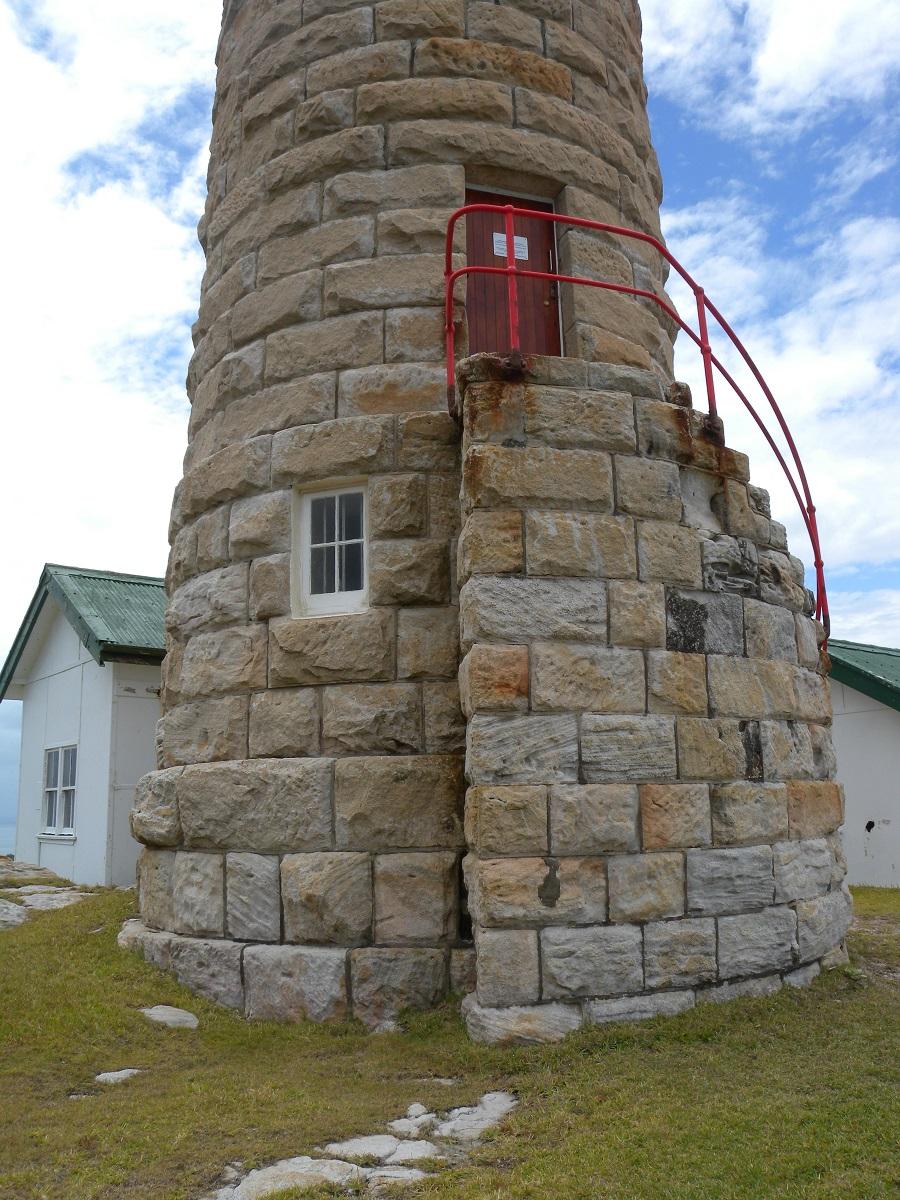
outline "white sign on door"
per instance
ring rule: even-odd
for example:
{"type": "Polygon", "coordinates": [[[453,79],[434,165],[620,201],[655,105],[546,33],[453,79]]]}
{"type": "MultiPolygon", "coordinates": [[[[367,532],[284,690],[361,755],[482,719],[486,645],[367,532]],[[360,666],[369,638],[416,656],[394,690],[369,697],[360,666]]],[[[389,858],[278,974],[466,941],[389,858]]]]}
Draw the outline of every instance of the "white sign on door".
{"type": "MultiPolygon", "coordinates": [[[[493,252],[495,256],[506,259],[507,255],[507,242],[506,237],[503,233],[493,232],[493,252]]],[[[527,260],[529,255],[528,240],[522,236],[514,236],[514,256],[516,260],[527,260]]]]}

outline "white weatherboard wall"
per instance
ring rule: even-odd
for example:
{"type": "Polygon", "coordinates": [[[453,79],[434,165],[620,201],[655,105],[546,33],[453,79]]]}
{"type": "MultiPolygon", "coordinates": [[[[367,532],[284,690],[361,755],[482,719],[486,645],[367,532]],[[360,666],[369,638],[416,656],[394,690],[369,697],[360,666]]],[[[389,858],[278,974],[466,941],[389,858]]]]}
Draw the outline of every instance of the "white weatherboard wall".
{"type": "Polygon", "coordinates": [[[844,684],[830,680],[834,714],[833,737],[838,766],[838,779],[845,787],[846,805],[843,842],[848,862],[849,883],[900,887],[900,713],[844,684]]]}

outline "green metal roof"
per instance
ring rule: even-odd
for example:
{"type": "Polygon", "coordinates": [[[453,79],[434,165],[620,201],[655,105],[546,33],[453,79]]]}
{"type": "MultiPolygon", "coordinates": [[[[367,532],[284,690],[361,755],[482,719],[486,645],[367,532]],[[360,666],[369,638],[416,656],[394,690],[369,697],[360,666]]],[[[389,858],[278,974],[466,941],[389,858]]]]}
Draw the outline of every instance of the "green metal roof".
{"type": "Polygon", "coordinates": [[[37,589],[0,674],[0,701],[4,697],[48,596],[57,603],[91,655],[100,664],[112,660],[161,662],[165,652],[164,620],[166,599],[163,579],[47,564],[44,568],[37,589]]]}
{"type": "Polygon", "coordinates": [[[828,643],[828,653],[832,662],[831,677],[900,712],[900,649],[889,648],[830,639],[828,643]]]}

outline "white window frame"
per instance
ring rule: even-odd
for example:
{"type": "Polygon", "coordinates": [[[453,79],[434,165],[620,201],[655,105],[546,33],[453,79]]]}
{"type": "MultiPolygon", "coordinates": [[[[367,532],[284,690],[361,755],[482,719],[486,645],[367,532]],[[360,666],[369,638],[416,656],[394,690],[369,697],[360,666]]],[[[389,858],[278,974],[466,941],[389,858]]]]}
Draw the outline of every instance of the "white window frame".
{"type": "MultiPolygon", "coordinates": [[[[364,480],[353,484],[344,483],[311,491],[295,492],[294,505],[294,538],[295,568],[292,573],[295,587],[295,615],[306,617],[364,612],[368,607],[368,552],[369,548],[367,487],[364,480]],[[362,495],[362,554],[363,588],[355,591],[339,591],[323,594],[313,594],[311,590],[311,512],[314,499],[335,498],[350,494],[362,495]]],[[[338,540],[335,545],[343,544],[338,540]]]]}
{"type": "Polygon", "coordinates": [[[61,746],[45,748],[43,760],[41,825],[43,837],[74,838],[77,806],[78,768],[78,744],[69,744],[61,746]],[[64,778],[64,770],[65,756],[69,750],[75,755],[74,776],[67,787],[64,778]],[[56,782],[54,787],[48,787],[48,768],[50,756],[55,754],[57,758],[56,782]],[[71,821],[67,825],[64,820],[67,793],[71,793],[71,821]],[[52,800],[54,820],[52,825],[49,820],[51,800],[52,800]]]}

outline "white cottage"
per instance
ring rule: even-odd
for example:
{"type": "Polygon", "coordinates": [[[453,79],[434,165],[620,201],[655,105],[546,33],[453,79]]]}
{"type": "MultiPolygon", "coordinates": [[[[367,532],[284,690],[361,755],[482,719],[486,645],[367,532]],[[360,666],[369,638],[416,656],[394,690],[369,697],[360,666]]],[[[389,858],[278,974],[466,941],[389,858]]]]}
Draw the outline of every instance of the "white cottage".
{"type": "Polygon", "coordinates": [[[131,837],[128,820],[135,785],[140,777],[155,768],[155,730],[159,715],[160,664],[164,655],[164,580],[48,564],[0,675],[0,696],[23,701],[20,767],[15,858],[44,866],[81,884],[132,885],[138,846],[131,837]]]}
{"type": "Polygon", "coordinates": [[[832,660],[831,689],[834,714],[833,738],[837,759],[839,781],[845,786],[846,806],[843,842],[848,862],[848,878],[851,883],[900,887],[900,650],[831,639],[828,649],[832,660]]]}

